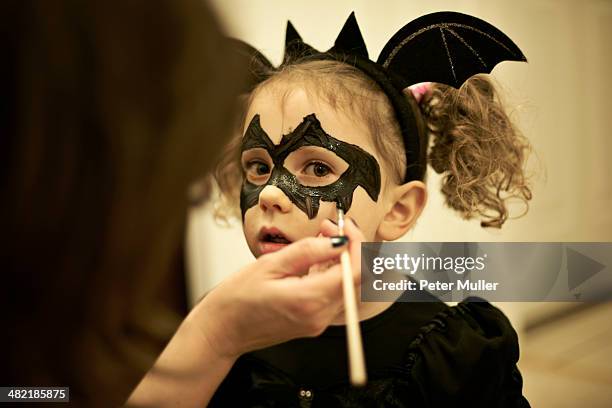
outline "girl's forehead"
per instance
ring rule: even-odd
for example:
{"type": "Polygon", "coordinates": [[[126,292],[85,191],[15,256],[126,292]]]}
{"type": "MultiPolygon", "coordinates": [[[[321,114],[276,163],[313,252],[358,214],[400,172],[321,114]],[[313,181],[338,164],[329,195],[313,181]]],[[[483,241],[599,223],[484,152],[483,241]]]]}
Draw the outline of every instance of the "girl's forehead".
{"type": "Polygon", "coordinates": [[[354,113],[332,107],[322,98],[302,87],[280,88],[269,86],[256,91],[248,110],[243,127],[243,134],[254,116],[259,113],[260,119],[260,124],[275,145],[279,143],[283,135],[290,133],[303,121],[304,117],[314,113],[319,121],[324,131],[335,138],[345,142],[357,145],[376,157],[370,138],[368,128],[354,113]]]}

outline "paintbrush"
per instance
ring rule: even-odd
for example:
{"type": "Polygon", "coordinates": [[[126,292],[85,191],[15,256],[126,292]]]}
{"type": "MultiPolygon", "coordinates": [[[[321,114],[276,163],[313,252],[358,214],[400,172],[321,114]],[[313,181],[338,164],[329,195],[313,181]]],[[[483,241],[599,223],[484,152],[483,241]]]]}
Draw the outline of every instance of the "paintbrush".
{"type": "MultiPolygon", "coordinates": [[[[357,386],[362,386],[366,384],[367,379],[361,334],[357,309],[357,302],[352,271],[348,249],[344,249],[340,257],[342,270],[343,290],[345,317],[349,363],[350,380],[352,385],[357,386]]],[[[338,236],[344,236],[344,210],[337,205],[338,223],[338,236]]]]}

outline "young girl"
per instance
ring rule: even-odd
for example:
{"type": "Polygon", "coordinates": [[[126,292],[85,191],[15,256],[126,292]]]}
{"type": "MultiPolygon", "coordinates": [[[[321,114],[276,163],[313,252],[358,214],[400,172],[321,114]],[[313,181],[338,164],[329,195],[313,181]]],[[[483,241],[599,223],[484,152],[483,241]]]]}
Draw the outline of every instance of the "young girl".
{"type": "MultiPolygon", "coordinates": [[[[241,133],[215,174],[225,202],[220,209],[234,209],[242,219],[245,238],[253,254],[258,258],[305,237],[333,234],[336,205],[343,207],[348,216],[361,231],[366,241],[389,241],[399,239],[413,227],[426,202],[427,190],[424,180],[426,162],[444,176],[442,191],[449,205],[467,218],[480,215],[486,227],[501,227],[508,215],[505,198],[512,195],[527,200],[531,197],[522,171],[527,143],[504,113],[491,82],[482,75],[472,76],[458,91],[443,84],[426,84],[405,89],[403,108],[368,70],[350,59],[324,56],[310,52],[304,44],[294,41],[291,46],[300,51],[286,57],[280,69],[271,70],[248,96],[241,133]],[[408,109],[415,121],[407,140],[403,109],[408,109]],[[428,153],[428,136],[434,139],[428,153]]],[[[319,337],[299,339],[241,355],[209,404],[213,407],[353,407],[357,406],[404,407],[436,406],[529,407],[522,393],[522,379],[516,365],[519,357],[517,335],[502,312],[485,302],[463,302],[453,308],[424,292],[428,302],[358,302],[368,378],[366,387],[352,388],[348,380],[345,330],[342,312],[319,337]]],[[[308,273],[325,273],[322,267],[308,273]]]]}

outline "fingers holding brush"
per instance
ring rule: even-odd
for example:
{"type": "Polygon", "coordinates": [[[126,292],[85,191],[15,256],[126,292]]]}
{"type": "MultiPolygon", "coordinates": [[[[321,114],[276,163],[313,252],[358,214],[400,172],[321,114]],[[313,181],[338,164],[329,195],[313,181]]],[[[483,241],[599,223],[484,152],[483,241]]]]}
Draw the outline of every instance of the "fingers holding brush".
{"type": "MultiPolygon", "coordinates": [[[[366,239],[354,220],[350,217],[346,217],[346,221],[344,224],[344,235],[348,240],[348,245],[354,282],[357,287],[361,282],[361,243],[367,240],[366,239]]],[[[338,227],[335,221],[328,219],[321,223],[321,234],[328,237],[336,236],[338,232],[338,227]]]]}

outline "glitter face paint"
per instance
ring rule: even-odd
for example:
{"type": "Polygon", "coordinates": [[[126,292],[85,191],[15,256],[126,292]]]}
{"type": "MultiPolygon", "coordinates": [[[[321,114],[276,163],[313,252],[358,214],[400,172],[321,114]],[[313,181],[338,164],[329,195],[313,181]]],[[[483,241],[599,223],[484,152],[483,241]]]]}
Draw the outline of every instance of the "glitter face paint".
{"type": "Polygon", "coordinates": [[[374,157],[358,146],[344,142],[333,137],[325,132],[314,113],[305,117],[295,130],[287,135],[283,135],[279,144],[275,145],[260,125],[260,117],[257,113],[251,121],[242,140],[242,152],[256,148],[261,148],[267,151],[273,162],[273,168],[266,183],[262,184],[253,184],[245,177],[241,191],[240,202],[243,221],[247,210],[259,203],[259,194],[268,185],[273,185],[277,187],[299,208],[306,213],[309,219],[315,218],[319,209],[320,201],[335,202],[346,212],[350,209],[353,193],[357,186],[363,187],[371,199],[377,201],[381,186],[381,178],[379,165],[374,157]],[[289,154],[304,146],[315,146],[329,150],[345,161],[349,166],[336,181],[324,186],[307,186],[300,184],[296,176],[284,167],[285,160],[289,154]]]}

